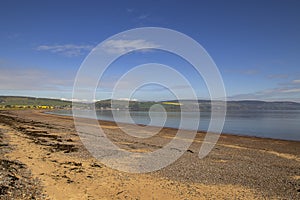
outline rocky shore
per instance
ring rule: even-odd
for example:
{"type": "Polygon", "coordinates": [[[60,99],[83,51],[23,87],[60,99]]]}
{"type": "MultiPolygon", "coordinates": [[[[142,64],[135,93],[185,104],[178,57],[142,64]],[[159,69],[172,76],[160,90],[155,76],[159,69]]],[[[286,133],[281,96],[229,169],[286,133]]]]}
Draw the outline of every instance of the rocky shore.
{"type": "MultiPolygon", "coordinates": [[[[204,134],[199,132],[193,143],[187,152],[175,162],[169,166],[158,171],[145,174],[131,174],[111,169],[92,157],[82,144],[73,124],[73,119],[69,117],[52,115],[33,110],[18,110],[12,111],[2,110],[0,114],[0,199],[300,199],[300,142],[257,138],[228,135],[222,135],[215,147],[205,159],[198,159],[198,152],[203,140],[204,134]]],[[[148,139],[138,139],[126,136],[114,122],[100,121],[102,127],[109,138],[120,147],[129,151],[136,151],[143,152],[152,151],[160,148],[171,140],[176,133],[176,129],[166,128],[162,129],[160,133],[148,139]]]]}

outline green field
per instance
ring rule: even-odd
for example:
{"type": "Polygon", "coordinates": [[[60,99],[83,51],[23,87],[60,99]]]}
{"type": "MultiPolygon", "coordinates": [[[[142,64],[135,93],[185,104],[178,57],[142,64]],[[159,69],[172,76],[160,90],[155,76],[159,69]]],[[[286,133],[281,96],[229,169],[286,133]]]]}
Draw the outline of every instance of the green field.
{"type": "MultiPolygon", "coordinates": [[[[126,109],[134,111],[148,111],[154,104],[158,104],[164,107],[165,111],[196,111],[195,106],[199,106],[200,111],[210,111],[211,107],[211,101],[207,100],[201,100],[195,101],[187,100],[183,100],[179,102],[178,100],[164,101],[132,101],[114,100],[113,107],[110,99],[95,102],[96,109],[126,109]]],[[[45,108],[47,107],[63,109],[72,107],[72,102],[63,100],[56,99],[42,98],[29,97],[7,96],[0,96],[0,108],[45,108]]],[[[254,101],[227,101],[227,110],[231,111],[272,110],[300,110],[300,103],[292,102],[276,102],[254,101]]],[[[92,103],[77,103],[82,108],[91,108],[92,103]]],[[[218,104],[222,105],[222,102],[218,101],[214,101],[215,104],[218,108],[218,104]]]]}
{"type": "Polygon", "coordinates": [[[59,108],[57,107],[62,108],[71,107],[72,102],[70,101],[65,101],[57,99],[40,98],[30,97],[7,96],[6,96],[0,96],[0,107],[3,108],[38,108],[38,106],[45,106],[59,108]]]}

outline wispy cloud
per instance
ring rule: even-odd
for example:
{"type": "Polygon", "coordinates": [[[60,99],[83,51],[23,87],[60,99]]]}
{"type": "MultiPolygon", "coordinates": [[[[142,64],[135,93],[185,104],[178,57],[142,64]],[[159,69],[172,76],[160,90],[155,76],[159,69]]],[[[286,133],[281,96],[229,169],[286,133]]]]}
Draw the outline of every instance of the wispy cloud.
{"type": "Polygon", "coordinates": [[[289,75],[287,74],[271,74],[267,76],[267,78],[272,79],[285,79],[289,78],[289,75]]]}
{"type": "Polygon", "coordinates": [[[259,70],[255,69],[246,69],[248,70],[243,70],[239,72],[246,75],[254,75],[259,74],[259,70]]]}
{"type": "Polygon", "coordinates": [[[12,33],[8,35],[7,38],[10,39],[15,39],[21,36],[20,35],[19,33],[18,33],[12,33]]]}
{"type": "Polygon", "coordinates": [[[36,50],[41,51],[48,51],[52,53],[56,53],[62,55],[70,57],[78,56],[82,55],[88,51],[91,51],[94,46],[90,45],[81,45],[69,44],[66,44],[62,45],[41,45],[36,48],[36,50]]]}
{"type": "Polygon", "coordinates": [[[129,13],[131,13],[135,10],[132,8],[128,8],[125,10],[129,13]]]}
{"type": "Polygon", "coordinates": [[[138,19],[141,20],[147,19],[149,16],[149,14],[140,14],[142,15],[138,16],[138,19]]]}
{"type": "Polygon", "coordinates": [[[15,68],[7,68],[1,67],[0,80],[0,90],[5,90],[26,89],[36,89],[40,82],[45,78],[42,72],[38,70],[34,69],[26,69],[26,70],[15,68]]]}
{"type": "Polygon", "coordinates": [[[281,100],[296,101],[300,101],[300,88],[298,87],[280,87],[276,88],[268,89],[252,93],[234,95],[228,98],[228,99],[235,100],[250,100],[248,99],[257,100],[281,100]]]}
{"type": "Polygon", "coordinates": [[[122,40],[108,40],[104,45],[104,47],[107,52],[115,54],[124,53],[127,51],[140,49],[147,48],[157,48],[161,46],[145,40],[140,39],[136,40],[124,40],[120,39],[122,40]]]}
{"type": "Polygon", "coordinates": [[[233,74],[231,73],[246,75],[256,75],[260,74],[261,71],[258,69],[252,68],[244,69],[234,68],[232,69],[225,69],[225,72],[229,73],[233,74]]]}
{"type": "Polygon", "coordinates": [[[146,13],[142,13],[132,8],[127,8],[126,11],[128,13],[131,15],[135,15],[133,16],[138,20],[145,20],[149,18],[150,14],[146,13]]]}
{"type": "Polygon", "coordinates": [[[300,88],[289,88],[285,89],[279,90],[279,92],[284,93],[300,93],[300,88]]]}
{"type": "Polygon", "coordinates": [[[0,76],[0,90],[43,90],[41,91],[48,90],[64,90],[67,88],[71,88],[73,84],[73,80],[71,75],[60,74],[60,75],[52,71],[46,69],[34,67],[22,67],[18,66],[13,63],[5,61],[0,61],[0,67],[1,71],[0,76]]]}
{"type": "Polygon", "coordinates": [[[298,86],[296,85],[300,85],[300,79],[293,79],[295,80],[291,80],[279,83],[277,84],[280,85],[282,87],[287,87],[292,88],[298,86]]]}
{"type": "Polygon", "coordinates": [[[293,80],[292,83],[295,84],[300,84],[300,79],[295,79],[297,80],[293,80]]]}

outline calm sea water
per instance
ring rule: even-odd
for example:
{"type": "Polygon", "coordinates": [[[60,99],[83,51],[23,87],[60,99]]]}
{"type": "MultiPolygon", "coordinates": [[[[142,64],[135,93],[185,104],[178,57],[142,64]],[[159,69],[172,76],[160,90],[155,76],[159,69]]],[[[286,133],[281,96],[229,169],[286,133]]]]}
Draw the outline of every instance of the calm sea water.
{"type": "MultiPolygon", "coordinates": [[[[234,112],[232,111],[227,113],[224,127],[222,133],[228,133],[240,135],[244,135],[260,137],[300,141],[300,110],[281,110],[279,111],[260,111],[234,112]]],[[[135,123],[146,125],[150,123],[150,118],[148,112],[131,112],[131,117],[135,123]]],[[[170,112],[165,123],[165,127],[178,128],[180,123],[180,112],[170,112]]],[[[200,124],[198,130],[206,131],[210,121],[210,112],[201,112],[200,124]]],[[[97,111],[97,115],[98,119],[103,120],[114,121],[111,111],[97,111]]],[[[125,111],[118,111],[117,114],[119,119],[118,122],[129,123],[129,117],[125,115],[125,111]]],[[[50,113],[55,114],[71,116],[73,111],[67,110],[58,110],[50,113]]],[[[196,113],[185,113],[185,116],[189,117],[191,123],[195,120],[197,120],[196,113]]],[[[161,116],[158,112],[154,117],[157,119],[153,121],[159,121],[161,116]]],[[[88,116],[88,111],[82,111],[82,117],[88,116]]],[[[182,129],[190,129],[188,124],[182,129]]]]}

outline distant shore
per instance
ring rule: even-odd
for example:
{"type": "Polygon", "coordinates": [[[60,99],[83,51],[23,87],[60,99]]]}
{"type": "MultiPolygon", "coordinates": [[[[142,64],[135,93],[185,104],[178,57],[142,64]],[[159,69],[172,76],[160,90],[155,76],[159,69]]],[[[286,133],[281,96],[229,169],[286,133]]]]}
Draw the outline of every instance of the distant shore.
{"type": "MultiPolygon", "coordinates": [[[[0,124],[1,142],[0,149],[1,167],[8,172],[0,173],[8,176],[3,177],[4,182],[0,184],[0,197],[13,197],[17,198],[26,193],[26,189],[18,188],[20,184],[28,183],[28,180],[36,180],[37,182],[30,181],[30,187],[37,199],[102,199],[113,199],[117,198],[124,199],[207,199],[211,198],[222,199],[228,198],[247,199],[296,199],[300,197],[300,142],[222,134],[214,149],[203,159],[198,159],[198,152],[205,134],[199,132],[189,150],[174,163],[167,167],[158,171],[146,174],[129,174],[110,169],[92,157],[82,144],[75,130],[72,117],[45,114],[40,110],[2,110],[0,114],[0,124]],[[10,171],[18,165],[6,165],[7,161],[20,163],[30,173],[25,175],[18,170],[13,176],[18,177],[18,181],[14,181],[15,184],[8,184],[12,182],[10,171]],[[43,186],[38,188],[38,182],[43,186]]],[[[157,150],[170,141],[176,132],[174,128],[163,128],[160,133],[151,138],[143,140],[126,136],[114,122],[99,121],[108,137],[123,149],[136,152],[145,152],[157,150]]],[[[121,124],[130,128],[130,124],[121,124]]]]}

